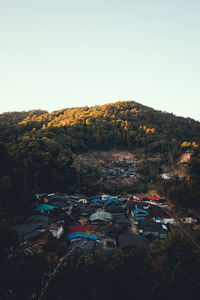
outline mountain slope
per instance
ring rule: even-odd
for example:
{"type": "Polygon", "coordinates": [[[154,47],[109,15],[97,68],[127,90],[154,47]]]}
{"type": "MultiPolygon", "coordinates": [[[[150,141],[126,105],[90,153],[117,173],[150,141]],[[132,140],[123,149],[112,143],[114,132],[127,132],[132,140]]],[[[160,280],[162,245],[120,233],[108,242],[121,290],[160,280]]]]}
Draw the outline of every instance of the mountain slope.
{"type": "Polygon", "coordinates": [[[198,146],[200,141],[200,123],[188,118],[177,117],[172,114],[163,113],[142,105],[133,101],[124,101],[100,106],[63,109],[51,113],[36,110],[25,112],[5,113],[0,115],[0,158],[2,162],[0,173],[0,198],[3,203],[8,202],[13,205],[24,200],[25,207],[30,195],[36,192],[55,190],[75,192],[97,192],[101,187],[95,185],[99,178],[99,173],[96,166],[80,159],[78,154],[95,150],[108,150],[113,148],[146,154],[161,154],[165,163],[173,162],[182,151],[198,146]]]}

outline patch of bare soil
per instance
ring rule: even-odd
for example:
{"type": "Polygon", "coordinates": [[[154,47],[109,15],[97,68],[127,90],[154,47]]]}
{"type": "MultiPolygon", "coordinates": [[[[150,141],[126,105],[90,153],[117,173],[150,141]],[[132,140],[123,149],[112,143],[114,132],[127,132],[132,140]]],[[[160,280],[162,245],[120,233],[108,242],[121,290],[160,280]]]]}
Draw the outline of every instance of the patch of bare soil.
{"type": "Polygon", "coordinates": [[[192,152],[191,154],[191,152],[186,152],[182,154],[179,159],[179,163],[185,163],[189,161],[191,157],[192,152]]]}
{"type": "Polygon", "coordinates": [[[188,175],[188,171],[186,167],[184,166],[178,166],[177,168],[173,170],[173,174],[174,173],[178,175],[183,177],[187,177],[188,175]]]}
{"type": "Polygon", "coordinates": [[[135,158],[135,156],[129,152],[125,151],[115,150],[111,150],[109,151],[91,151],[91,152],[80,155],[80,157],[83,157],[89,161],[94,161],[98,164],[112,161],[116,161],[131,160],[135,158]]]}

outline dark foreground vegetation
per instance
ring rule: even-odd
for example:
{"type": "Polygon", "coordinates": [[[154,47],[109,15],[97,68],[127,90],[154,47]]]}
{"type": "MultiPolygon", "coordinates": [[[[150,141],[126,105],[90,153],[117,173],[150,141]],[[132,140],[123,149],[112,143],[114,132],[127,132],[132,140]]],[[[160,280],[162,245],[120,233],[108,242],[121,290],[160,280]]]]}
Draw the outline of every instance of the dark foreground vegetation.
{"type": "MultiPolygon", "coordinates": [[[[190,239],[179,229],[173,229],[165,241],[160,242],[156,241],[147,248],[134,248],[127,254],[118,249],[111,259],[99,254],[87,256],[83,254],[79,253],[73,256],[69,261],[64,264],[55,278],[51,283],[44,299],[70,299],[74,300],[78,299],[82,300],[103,299],[126,299],[130,298],[151,299],[168,299],[169,297],[187,299],[196,295],[200,289],[200,266],[199,249],[195,241],[200,239],[192,235],[190,239]]],[[[21,300],[38,299],[36,296],[40,293],[41,281],[45,271],[47,273],[51,272],[56,263],[57,258],[56,253],[46,256],[41,252],[32,254],[24,263],[15,265],[7,261],[1,262],[1,292],[5,299],[21,300]]]]}

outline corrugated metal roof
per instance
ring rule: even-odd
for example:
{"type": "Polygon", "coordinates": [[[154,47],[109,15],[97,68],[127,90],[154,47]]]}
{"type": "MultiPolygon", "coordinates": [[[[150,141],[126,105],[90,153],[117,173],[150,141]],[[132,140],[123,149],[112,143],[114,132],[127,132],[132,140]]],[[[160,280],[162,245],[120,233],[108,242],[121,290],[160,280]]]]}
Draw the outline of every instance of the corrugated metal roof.
{"type": "Polygon", "coordinates": [[[90,217],[89,220],[92,221],[98,220],[105,221],[111,221],[112,219],[112,214],[107,212],[100,211],[100,212],[93,213],[90,217]]]}
{"type": "Polygon", "coordinates": [[[149,245],[149,241],[144,237],[140,235],[135,235],[131,233],[128,232],[120,235],[119,236],[119,242],[122,249],[125,248],[130,248],[136,246],[147,246],[149,245]]]}
{"type": "Polygon", "coordinates": [[[34,222],[36,223],[32,223],[20,224],[16,226],[16,230],[18,231],[19,241],[24,241],[33,237],[41,234],[41,230],[46,229],[48,226],[48,222],[34,222]]]}
{"type": "Polygon", "coordinates": [[[48,222],[49,218],[48,216],[40,215],[32,215],[34,216],[30,216],[26,221],[28,223],[41,221],[48,222]]]}

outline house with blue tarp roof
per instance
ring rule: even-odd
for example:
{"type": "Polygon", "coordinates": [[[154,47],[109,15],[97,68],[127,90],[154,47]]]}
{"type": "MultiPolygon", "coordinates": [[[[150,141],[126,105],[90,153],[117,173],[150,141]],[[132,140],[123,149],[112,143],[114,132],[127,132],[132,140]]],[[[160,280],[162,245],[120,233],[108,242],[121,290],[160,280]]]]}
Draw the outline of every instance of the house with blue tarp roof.
{"type": "Polygon", "coordinates": [[[135,220],[136,221],[140,220],[144,220],[145,218],[145,217],[149,216],[149,212],[143,209],[139,208],[138,208],[134,210],[131,211],[133,212],[131,212],[135,220]]]}
{"type": "Polygon", "coordinates": [[[56,207],[51,205],[46,204],[42,204],[36,207],[36,211],[50,211],[54,209],[56,207]]]}
{"type": "Polygon", "coordinates": [[[107,205],[120,205],[119,201],[118,201],[115,199],[111,198],[105,201],[106,206],[107,205]]]}
{"type": "Polygon", "coordinates": [[[83,238],[96,240],[98,239],[96,235],[97,234],[92,234],[80,232],[76,232],[78,233],[67,234],[67,239],[69,240],[79,238],[83,238]]]}
{"type": "Polygon", "coordinates": [[[102,199],[99,199],[97,198],[90,201],[93,203],[98,202],[102,202],[102,199]]]}

